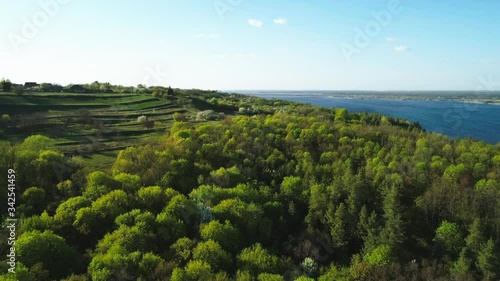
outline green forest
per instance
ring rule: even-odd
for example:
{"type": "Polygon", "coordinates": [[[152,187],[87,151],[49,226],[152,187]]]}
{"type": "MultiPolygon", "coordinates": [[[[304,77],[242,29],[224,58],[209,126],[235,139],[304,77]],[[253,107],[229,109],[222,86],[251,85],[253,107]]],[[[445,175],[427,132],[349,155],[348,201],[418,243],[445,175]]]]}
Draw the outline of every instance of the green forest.
{"type": "Polygon", "coordinates": [[[344,109],[329,109],[294,103],[210,92],[187,92],[179,95],[155,92],[159,99],[167,99],[180,108],[170,123],[163,124],[159,135],[149,138],[147,142],[129,144],[117,151],[110,161],[94,165],[89,156],[68,154],[51,135],[41,133],[23,137],[18,141],[0,142],[0,181],[3,187],[9,183],[9,169],[15,170],[17,230],[15,246],[16,274],[8,273],[9,237],[7,210],[8,189],[2,187],[0,195],[2,222],[0,237],[0,280],[61,280],[72,281],[95,280],[249,281],[412,280],[500,280],[500,146],[469,139],[453,139],[423,130],[419,124],[375,114],[351,113],[344,109]]]}

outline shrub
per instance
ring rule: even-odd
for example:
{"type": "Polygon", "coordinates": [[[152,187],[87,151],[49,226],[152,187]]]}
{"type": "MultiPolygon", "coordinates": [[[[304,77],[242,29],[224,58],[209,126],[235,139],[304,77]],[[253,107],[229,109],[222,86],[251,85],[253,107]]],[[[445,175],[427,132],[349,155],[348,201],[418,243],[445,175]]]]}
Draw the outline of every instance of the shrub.
{"type": "Polygon", "coordinates": [[[154,126],[154,121],[150,121],[147,116],[143,116],[145,115],[138,117],[137,122],[141,125],[146,128],[153,128],[154,126]]]}
{"type": "Polygon", "coordinates": [[[173,117],[174,121],[179,122],[184,122],[188,121],[188,117],[184,114],[182,114],[178,112],[177,112],[173,114],[173,117]]]}
{"type": "Polygon", "coordinates": [[[11,120],[10,116],[7,114],[3,114],[0,119],[0,128],[6,128],[11,120]]]}
{"type": "Polygon", "coordinates": [[[304,259],[304,260],[301,264],[301,268],[304,273],[308,276],[311,277],[315,277],[318,273],[318,264],[311,258],[308,257],[304,259]]]}
{"type": "Polygon", "coordinates": [[[220,119],[221,116],[219,114],[212,110],[205,110],[207,111],[202,111],[197,113],[197,117],[196,120],[199,121],[217,120],[221,120],[220,119]]]}
{"type": "Polygon", "coordinates": [[[13,93],[17,95],[23,95],[25,92],[23,87],[14,87],[13,89],[13,93]]]}

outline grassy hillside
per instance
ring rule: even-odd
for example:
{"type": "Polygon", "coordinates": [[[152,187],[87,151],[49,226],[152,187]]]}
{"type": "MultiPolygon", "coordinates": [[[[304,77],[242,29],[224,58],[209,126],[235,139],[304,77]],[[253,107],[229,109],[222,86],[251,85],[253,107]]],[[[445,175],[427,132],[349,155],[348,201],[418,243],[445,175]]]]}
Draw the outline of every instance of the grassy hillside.
{"type": "MultiPolygon", "coordinates": [[[[68,157],[80,157],[84,164],[103,169],[110,166],[114,161],[119,151],[131,146],[154,143],[172,127],[175,113],[179,113],[184,121],[190,123],[203,123],[211,120],[197,118],[197,113],[209,110],[225,116],[267,114],[285,110],[305,110],[300,104],[278,100],[269,100],[239,95],[197,90],[178,90],[174,96],[156,97],[150,94],[88,93],[48,93],[40,92],[17,95],[10,93],[1,93],[0,98],[0,142],[19,143],[30,135],[41,134],[55,140],[60,150],[68,157]],[[140,124],[137,118],[141,116],[147,116],[149,125],[140,124]]],[[[382,118],[378,115],[354,114],[354,118],[363,123],[377,123],[384,119],[391,124],[404,127],[416,125],[403,120],[382,118]]],[[[324,114],[331,114],[330,110],[324,114]]]]}
{"type": "Polygon", "coordinates": [[[33,134],[41,134],[55,139],[63,152],[68,155],[80,155],[97,159],[109,163],[113,160],[119,150],[163,134],[172,125],[174,112],[185,113],[194,112],[187,102],[183,103],[177,98],[167,99],[154,97],[150,95],[122,94],[83,94],[61,93],[34,93],[20,96],[9,94],[0,94],[0,114],[8,114],[4,118],[0,139],[2,140],[16,143],[33,134]],[[137,120],[139,116],[147,116],[153,125],[147,127],[139,124],[137,120]]]}
{"type": "Polygon", "coordinates": [[[39,134],[55,140],[59,150],[69,157],[78,157],[83,164],[103,169],[111,166],[120,150],[132,146],[157,143],[159,137],[168,132],[174,123],[174,114],[178,113],[182,121],[192,124],[210,122],[212,118],[197,118],[197,114],[206,110],[225,116],[232,116],[240,114],[249,115],[263,113],[272,113],[294,103],[207,91],[197,90],[178,90],[173,96],[156,97],[152,94],[86,93],[57,93],[33,92],[20,95],[0,93],[0,143],[5,142],[14,144],[22,142],[26,137],[39,134]],[[142,116],[146,116],[149,124],[140,124],[137,119],[142,116]],[[244,113],[238,112],[242,108],[246,109],[244,113]]]}

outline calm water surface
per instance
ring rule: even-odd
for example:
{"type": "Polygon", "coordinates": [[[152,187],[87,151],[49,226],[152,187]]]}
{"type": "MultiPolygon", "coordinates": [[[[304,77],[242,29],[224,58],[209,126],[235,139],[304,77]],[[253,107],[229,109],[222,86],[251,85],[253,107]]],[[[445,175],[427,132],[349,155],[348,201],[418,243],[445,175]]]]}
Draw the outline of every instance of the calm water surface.
{"type": "Polygon", "coordinates": [[[453,138],[458,137],[470,137],[494,144],[500,142],[500,105],[484,104],[464,103],[453,101],[409,100],[362,99],[357,99],[333,97],[320,95],[295,95],[273,94],[262,94],[256,93],[251,95],[269,98],[276,98],[290,101],[306,103],[324,107],[345,108],[351,112],[360,112],[379,113],[393,117],[397,117],[419,122],[426,130],[441,133],[453,138]]]}

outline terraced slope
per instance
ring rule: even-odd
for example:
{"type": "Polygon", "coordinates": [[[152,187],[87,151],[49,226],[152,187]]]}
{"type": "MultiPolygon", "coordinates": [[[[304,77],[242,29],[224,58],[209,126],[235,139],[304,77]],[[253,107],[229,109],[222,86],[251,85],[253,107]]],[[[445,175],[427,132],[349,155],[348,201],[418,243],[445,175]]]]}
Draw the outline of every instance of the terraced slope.
{"type": "Polygon", "coordinates": [[[0,115],[8,114],[10,118],[7,122],[4,118],[0,133],[0,140],[4,141],[17,142],[32,134],[42,134],[57,140],[58,144],[67,155],[80,155],[84,157],[115,156],[118,151],[126,147],[162,134],[173,124],[173,114],[177,112],[183,113],[187,111],[175,98],[170,100],[153,97],[149,95],[123,94],[81,94],[59,93],[37,93],[18,96],[7,94],[0,95],[0,115]],[[142,115],[147,116],[153,126],[147,127],[143,126],[137,122],[137,118],[142,115]]]}

